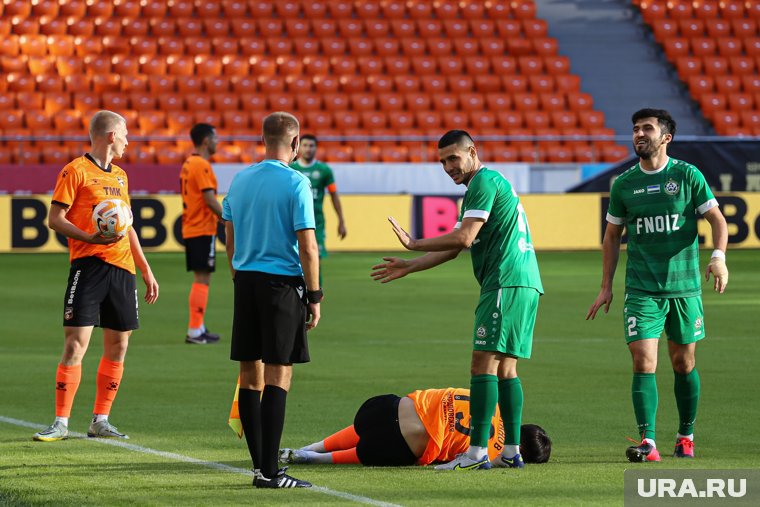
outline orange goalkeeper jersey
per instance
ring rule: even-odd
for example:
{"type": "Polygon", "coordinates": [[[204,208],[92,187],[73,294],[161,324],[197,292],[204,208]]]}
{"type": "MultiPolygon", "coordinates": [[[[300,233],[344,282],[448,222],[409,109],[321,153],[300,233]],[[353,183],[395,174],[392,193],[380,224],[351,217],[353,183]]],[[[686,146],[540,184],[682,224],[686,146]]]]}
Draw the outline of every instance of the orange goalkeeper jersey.
{"type": "MultiPolygon", "coordinates": [[[[130,205],[127,174],[120,168],[112,164],[107,170],[102,169],[87,154],[73,160],[62,169],[58,176],[53,194],[52,201],[68,208],[66,219],[83,231],[93,234],[96,230],[92,219],[92,211],[99,202],[108,199],[119,199],[130,205]]],[[[135,274],[135,265],[131,251],[129,237],[125,238],[110,244],[94,244],[68,238],[70,261],[80,258],[94,256],[110,264],[135,274]]]]}
{"type": "MultiPolygon", "coordinates": [[[[452,460],[459,454],[466,451],[469,445],[470,423],[471,418],[469,408],[470,391],[466,389],[456,388],[417,390],[407,396],[414,401],[416,411],[430,436],[430,440],[423,454],[418,461],[418,465],[426,465],[435,462],[447,462],[452,460]]],[[[491,460],[500,454],[503,445],[505,433],[498,406],[492,421],[488,445],[488,455],[491,460]]]]}
{"type": "Polygon", "coordinates": [[[215,235],[217,231],[218,216],[207,206],[203,196],[204,190],[213,190],[215,194],[217,190],[217,182],[215,174],[209,162],[197,154],[192,154],[183,164],[180,175],[181,193],[183,201],[182,228],[182,237],[186,239],[195,237],[215,235]]]}

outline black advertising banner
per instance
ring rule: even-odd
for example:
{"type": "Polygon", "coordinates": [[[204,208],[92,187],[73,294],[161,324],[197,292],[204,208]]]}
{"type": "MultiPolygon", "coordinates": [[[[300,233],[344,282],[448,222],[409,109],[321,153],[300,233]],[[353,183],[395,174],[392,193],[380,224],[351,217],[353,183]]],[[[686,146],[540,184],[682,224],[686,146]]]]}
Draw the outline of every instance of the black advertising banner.
{"type": "MultiPolygon", "coordinates": [[[[760,140],[739,140],[719,141],[673,141],[668,148],[668,156],[694,164],[704,175],[711,188],[717,192],[760,192],[760,140]]],[[[609,192],[613,181],[620,174],[638,162],[638,158],[631,158],[568,190],[568,192],[609,192]]]]}

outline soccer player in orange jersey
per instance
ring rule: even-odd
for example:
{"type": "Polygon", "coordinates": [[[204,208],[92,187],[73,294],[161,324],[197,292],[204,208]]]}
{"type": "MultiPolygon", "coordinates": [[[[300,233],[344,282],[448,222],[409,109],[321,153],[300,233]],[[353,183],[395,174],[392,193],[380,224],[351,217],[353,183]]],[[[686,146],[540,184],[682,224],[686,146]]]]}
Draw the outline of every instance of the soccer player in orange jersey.
{"type": "MultiPolygon", "coordinates": [[[[280,455],[281,461],[290,463],[329,464],[362,464],[370,466],[393,466],[426,465],[437,462],[449,462],[468,448],[470,431],[469,390],[456,388],[417,390],[402,398],[392,394],[377,396],[366,401],[357,412],[353,424],[322,440],[300,449],[282,449],[280,455]]],[[[536,425],[522,425],[520,451],[525,462],[546,463],[551,455],[551,441],[542,428],[536,425]]],[[[488,443],[488,453],[491,460],[497,458],[502,450],[504,439],[504,426],[497,406],[491,425],[488,443]]]]}
{"type": "Polygon", "coordinates": [[[122,156],[128,143],[126,120],[112,111],[99,111],[92,116],[89,128],[91,151],[64,166],[59,175],[54,190],[48,219],[49,227],[68,238],[71,266],[64,301],[63,321],[65,340],[63,353],[56,375],[56,418],[51,426],[35,434],[33,438],[40,441],[64,440],[68,435],[68,420],[81,377],[81,363],[88,347],[94,326],[103,327],[104,352],[97,371],[94,416],[88,431],[90,437],[128,438],[109,423],[108,416],[122,378],[124,361],[131,331],[138,328],[138,299],[136,286],[135,267],[139,268],[146,287],[145,301],[152,305],[158,298],[159,286],[142,251],[136,232],[131,227],[125,237],[104,237],[96,230],[91,217],[93,208],[101,201],[107,199],[120,199],[129,204],[127,174],[120,168],[110,162],[122,156]]]}
{"type": "Polygon", "coordinates": [[[217,137],[215,128],[209,124],[199,123],[192,127],[190,135],[194,145],[194,152],[183,164],[180,175],[181,193],[183,201],[182,234],[185,245],[187,271],[195,273],[189,296],[189,321],[185,343],[196,344],[207,344],[219,342],[219,335],[209,332],[204,323],[211,275],[215,270],[215,251],[217,228],[222,212],[221,204],[216,200],[217,180],[209,160],[216,151],[217,137]]]}

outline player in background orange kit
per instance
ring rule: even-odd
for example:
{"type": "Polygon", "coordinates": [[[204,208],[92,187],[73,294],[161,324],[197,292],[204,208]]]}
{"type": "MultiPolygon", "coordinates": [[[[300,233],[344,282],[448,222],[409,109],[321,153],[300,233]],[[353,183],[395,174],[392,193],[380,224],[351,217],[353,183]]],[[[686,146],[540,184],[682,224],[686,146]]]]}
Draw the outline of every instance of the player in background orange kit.
{"type": "Polygon", "coordinates": [[[211,275],[215,270],[215,252],[217,226],[222,213],[221,204],[216,200],[217,180],[209,160],[216,150],[218,140],[215,128],[209,124],[199,123],[192,127],[190,135],[194,145],[194,152],[183,164],[180,175],[181,193],[183,201],[182,234],[185,245],[187,271],[195,273],[189,296],[189,321],[185,343],[192,344],[211,344],[219,341],[219,335],[209,332],[204,323],[211,275]]]}
{"type": "MultiPolygon", "coordinates": [[[[458,388],[417,390],[402,398],[392,394],[377,396],[366,401],[357,412],[353,424],[320,441],[299,449],[281,449],[280,460],[289,463],[314,464],[362,464],[370,466],[393,466],[426,465],[436,462],[448,462],[468,448],[470,431],[469,390],[458,388]]],[[[551,455],[551,441],[542,428],[536,425],[526,424],[521,427],[520,452],[525,462],[546,463],[551,455]]],[[[492,420],[488,443],[489,458],[494,459],[500,454],[504,440],[504,427],[498,407],[492,420]]]]}
{"type": "Polygon", "coordinates": [[[56,373],[56,418],[51,426],[35,434],[33,440],[46,441],[64,440],[68,435],[68,420],[81,377],[81,363],[88,347],[94,326],[103,327],[104,351],[97,372],[93,418],[88,430],[89,437],[129,438],[109,423],[108,416],[122,378],[124,361],[131,331],[138,328],[138,300],[135,277],[135,266],[140,269],[146,288],[145,302],[152,305],[158,298],[159,286],[142,251],[136,232],[131,227],[125,237],[104,237],[96,230],[92,220],[92,209],[104,199],[120,199],[129,204],[127,174],[119,167],[111,164],[111,160],[121,158],[128,143],[126,121],[122,116],[110,111],[99,111],[92,116],[89,128],[91,151],[67,164],[59,174],[54,191],[48,219],[49,228],[68,237],[71,266],[64,301],[63,323],[65,338],[63,354],[56,373]]]}

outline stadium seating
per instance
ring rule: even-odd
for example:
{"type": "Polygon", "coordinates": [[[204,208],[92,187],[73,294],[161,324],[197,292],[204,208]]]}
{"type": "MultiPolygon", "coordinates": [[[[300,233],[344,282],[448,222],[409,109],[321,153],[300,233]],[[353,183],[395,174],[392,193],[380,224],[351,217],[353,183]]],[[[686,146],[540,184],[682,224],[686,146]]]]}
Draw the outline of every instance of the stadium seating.
{"type": "MultiPolygon", "coordinates": [[[[304,129],[319,134],[402,135],[408,133],[439,135],[442,128],[459,127],[475,132],[509,136],[539,133],[545,136],[561,136],[568,129],[578,129],[588,136],[591,128],[604,128],[604,115],[594,110],[591,97],[581,92],[579,77],[570,73],[568,58],[559,54],[558,41],[548,36],[547,22],[537,18],[533,0],[436,2],[396,0],[257,1],[231,0],[216,2],[142,0],[115,3],[63,2],[3,2],[5,17],[10,16],[9,33],[0,40],[0,67],[7,76],[7,96],[0,101],[5,131],[31,132],[42,128],[79,132],[88,114],[100,107],[118,110],[134,121],[130,134],[185,135],[193,121],[210,120],[224,133],[257,135],[267,109],[292,109],[302,118],[304,129]],[[35,94],[32,108],[21,102],[21,94],[35,94]]],[[[760,40],[756,36],[757,16],[751,15],[740,1],[731,1],[714,8],[647,8],[644,18],[656,20],[658,37],[679,42],[672,56],[696,59],[683,64],[684,74],[711,77],[694,83],[694,90],[716,91],[723,71],[742,75],[740,91],[726,87],[726,108],[746,106],[759,91],[743,89],[756,84],[760,40]],[[681,22],[692,20],[699,35],[686,40],[681,22]]],[[[578,150],[576,145],[561,140],[536,142],[522,139],[483,146],[484,151],[497,160],[517,160],[523,153],[536,160],[552,162],[610,160],[624,151],[578,150]]],[[[340,160],[423,160],[431,154],[420,143],[400,143],[392,150],[387,142],[326,146],[326,154],[340,160]]],[[[174,163],[182,143],[134,143],[126,155],[133,161],[174,163]]],[[[220,160],[250,160],[255,145],[243,141],[218,156],[220,160]]],[[[39,156],[44,160],[59,160],[52,150],[39,156]]]]}
{"type": "Polygon", "coordinates": [[[669,60],[673,64],[695,102],[701,107],[703,113],[720,135],[750,135],[758,129],[753,119],[758,117],[760,106],[753,98],[760,79],[757,57],[760,53],[760,38],[758,32],[760,2],[733,0],[694,2],[683,1],[663,2],[650,2],[643,0],[634,0],[669,60]]]}

